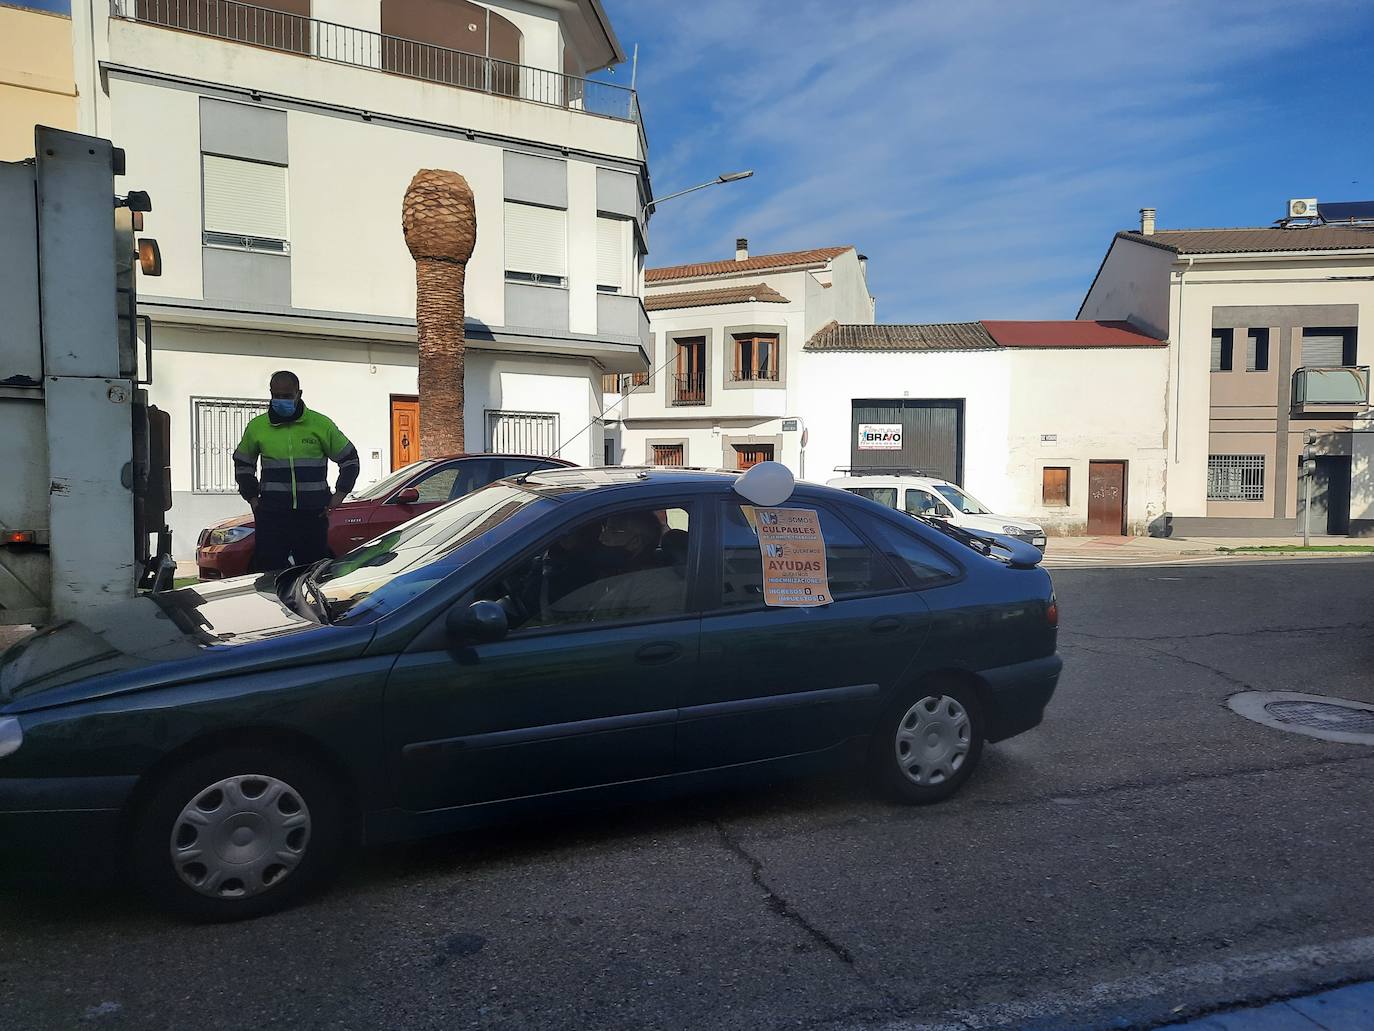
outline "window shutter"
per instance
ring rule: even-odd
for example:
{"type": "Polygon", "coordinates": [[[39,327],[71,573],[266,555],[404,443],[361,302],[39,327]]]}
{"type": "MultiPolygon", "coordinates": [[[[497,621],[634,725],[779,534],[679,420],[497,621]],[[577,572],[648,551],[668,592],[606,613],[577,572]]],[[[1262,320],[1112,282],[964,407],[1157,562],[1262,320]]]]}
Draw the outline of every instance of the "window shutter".
{"type": "Polygon", "coordinates": [[[626,290],[625,277],[626,264],[625,229],[627,223],[622,220],[597,217],[597,286],[613,287],[621,291],[626,290]]]}
{"type": "Polygon", "coordinates": [[[505,269],[509,271],[565,278],[567,273],[566,211],[512,202],[505,202],[505,269]]]}
{"type": "Polygon", "coordinates": [[[1343,366],[1345,335],[1340,333],[1304,333],[1302,341],[1301,364],[1305,366],[1322,367],[1338,367],[1343,366]]]}
{"type": "Polygon", "coordinates": [[[287,207],[287,168],[282,166],[205,154],[203,160],[204,226],[205,231],[289,241],[289,227],[287,207]]]}

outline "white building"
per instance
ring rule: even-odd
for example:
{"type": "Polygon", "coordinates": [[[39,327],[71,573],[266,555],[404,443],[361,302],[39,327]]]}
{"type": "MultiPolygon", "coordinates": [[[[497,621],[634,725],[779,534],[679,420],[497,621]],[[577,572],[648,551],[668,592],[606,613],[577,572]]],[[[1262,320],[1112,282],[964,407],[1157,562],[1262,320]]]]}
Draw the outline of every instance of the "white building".
{"type": "Polygon", "coordinates": [[[916,469],[957,482],[998,513],[1032,517],[1054,533],[1142,534],[1163,508],[1164,393],[1168,375],[1164,343],[1126,323],[1050,322],[983,322],[919,325],[825,325],[802,348],[800,404],[809,429],[808,477],[822,481],[847,468],[916,469]]]}
{"type": "Polygon", "coordinates": [[[875,305],[867,289],[865,259],[849,246],[750,256],[746,240],[740,239],[733,259],[652,269],[645,272],[645,297],[657,361],[653,376],[607,377],[607,463],[745,468],[763,459],[782,461],[799,473],[811,470],[801,442],[808,425],[800,398],[800,359],[803,345],[816,330],[835,319],[871,324],[875,305]]]}
{"type": "Polygon", "coordinates": [[[1374,205],[1366,205],[1363,224],[1290,224],[1284,227],[1192,230],[1156,230],[1154,209],[1143,209],[1141,230],[1117,233],[1078,314],[1084,319],[1127,319],[1170,342],[1167,406],[1169,442],[1165,467],[1165,512],[1152,529],[1157,534],[1288,535],[1300,532],[1303,510],[1300,460],[1308,431],[1318,437],[1311,519],[1313,533],[1365,535],[1374,533],[1374,428],[1369,409],[1369,365],[1374,362],[1374,205]]]}
{"type": "Polygon", "coordinates": [[[175,550],[187,555],[200,528],[244,509],[234,490],[229,454],[246,419],[265,405],[269,373],[281,367],[300,373],[307,403],[332,416],[358,447],[366,483],[417,457],[414,268],[399,227],[402,196],[413,173],[426,166],[463,173],[476,196],[479,238],[467,271],[466,436],[469,448],[553,453],[585,465],[601,462],[601,375],[646,371],[650,336],[640,297],[648,174],[637,100],[632,90],[582,77],[625,59],[598,0],[261,0],[255,7],[230,0],[117,0],[74,7],[81,131],[110,138],[127,152],[127,183],[153,196],[145,232],[161,244],[163,275],[139,281],[140,310],[153,320],[153,401],[172,415],[175,550]]]}

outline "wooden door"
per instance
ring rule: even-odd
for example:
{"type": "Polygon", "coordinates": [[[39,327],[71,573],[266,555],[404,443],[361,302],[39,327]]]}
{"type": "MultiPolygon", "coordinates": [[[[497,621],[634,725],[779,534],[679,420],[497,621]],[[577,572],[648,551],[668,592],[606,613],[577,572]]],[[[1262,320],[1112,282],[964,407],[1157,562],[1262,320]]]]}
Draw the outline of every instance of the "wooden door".
{"type": "Polygon", "coordinates": [[[393,397],[391,399],[391,467],[393,471],[418,460],[420,456],[419,403],[416,397],[393,397]]]}
{"type": "Polygon", "coordinates": [[[734,445],[737,456],[737,469],[742,470],[747,470],[760,462],[773,460],[773,444],[754,444],[752,445],[734,445]]]}
{"type": "Polygon", "coordinates": [[[1089,468],[1087,533],[1091,535],[1123,536],[1125,529],[1126,473],[1126,462],[1089,462],[1089,468]]]}

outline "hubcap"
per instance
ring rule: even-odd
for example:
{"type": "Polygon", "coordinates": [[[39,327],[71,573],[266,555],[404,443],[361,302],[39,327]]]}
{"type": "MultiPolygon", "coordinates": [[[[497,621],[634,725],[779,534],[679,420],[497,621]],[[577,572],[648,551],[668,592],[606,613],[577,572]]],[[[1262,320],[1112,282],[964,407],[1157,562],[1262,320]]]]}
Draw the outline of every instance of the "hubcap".
{"type": "Polygon", "coordinates": [[[930,786],[946,782],[961,768],[967,756],[971,741],[971,724],[968,714],[959,701],[949,696],[926,696],[915,703],[899,721],[894,743],[897,762],[906,777],[920,786],[930,786]]]}
{"type": "Polygon", "coordinates": [[[259,894],[280,884],[302,861],[309,841],[311,826],[310,813],[303,799],[289,784],[267,775],[251,774],[227,778],[205,788],[183,810],[173,825],[170,848],[173,865],[182,881],[201,894],[216,898],[242,898],[259,894]]]}

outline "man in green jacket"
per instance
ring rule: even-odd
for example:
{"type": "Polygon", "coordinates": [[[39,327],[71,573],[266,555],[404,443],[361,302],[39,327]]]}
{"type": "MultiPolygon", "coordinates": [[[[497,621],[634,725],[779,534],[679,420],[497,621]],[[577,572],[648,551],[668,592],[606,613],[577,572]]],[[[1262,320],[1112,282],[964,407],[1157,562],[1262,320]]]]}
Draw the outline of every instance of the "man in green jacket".
{"type": "Polygon", "coordinates": [[[328,556],[328,511],[346,497],[358,479],[360,465],[357,450],[329,418],[304,406],[298,377],[290,371],[280,371],[271,376],[269,411],[250,420],[234,456],[235,474],[239,491],[255,512],[255,567],[259,572],[280,569],[292,564],[306,564],[328,556]],[[333,460],[340,468],[333,492],[328,485],[328,461],[333,460]],[[261,462],[261,479],[256,473],[261,462]]]}

